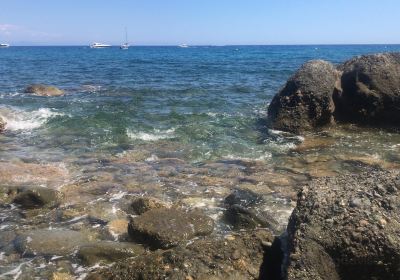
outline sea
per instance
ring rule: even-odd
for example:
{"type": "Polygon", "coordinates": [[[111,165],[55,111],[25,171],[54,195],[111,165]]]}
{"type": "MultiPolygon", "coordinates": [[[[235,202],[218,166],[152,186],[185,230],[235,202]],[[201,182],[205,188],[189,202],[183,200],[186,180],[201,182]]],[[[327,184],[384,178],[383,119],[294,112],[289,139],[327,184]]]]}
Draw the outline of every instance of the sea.
{"type": "Polygon", "coordinates": [[[87,46],[49,47],[13,47],[0,49],[0,117],[6,121],[6,130],[0,136],[0,180],[3,186],[39,186],[56,189],[63,194],[63,202],[59,208],[41,212],[23,211],[13,204],[8,204],[0,199],[0,236],[7,236],[9,242],[0,241],[0,279],[45,279],[69,263],[68,273],[82,279],[92,268],[83,265],[72,252],[66,256],[51,256],[43,254],[25,255],[12,247],[13,235],[41,229],[69,229],[84,232],[96,240],[121,240],[123,233],[110,226],[126,221],[127,214],[121,201],[127,201],[135,196],[150,196],[190,209],[199,208],[216,221],[215,234],[227,234],[232,230],[222,219],[224,210],[223,199],[234,189],[246,189],[262,195],[265,201],[258,210],[269,211],[284,228],[295,202],[298,189],[312,178],[359,172],[366,166],[381,168],[398,168],[400,163],[400,135],[396,132],[373,128],[361,128],[354,125],[341,125],[318,132],[295,135],[268,129],[266,125],[267,108],[272,98],[283,86],[288,78],[305,62],[314,59],[324,59],[337,65],[354,56],[373,53],[400,51],[400,45],[302,45],[298,46],[191,46],[187,48],[172,46],[131,46],[127,51],[114,47],[106,49],[92,49],[87,46]],[[65,95],[57,97],[42,97],[24,93],[27,85],[39,83],[55,86],[65,91],[65,95]],[[93,217],[103,222],[93,222],[93,217]]]}

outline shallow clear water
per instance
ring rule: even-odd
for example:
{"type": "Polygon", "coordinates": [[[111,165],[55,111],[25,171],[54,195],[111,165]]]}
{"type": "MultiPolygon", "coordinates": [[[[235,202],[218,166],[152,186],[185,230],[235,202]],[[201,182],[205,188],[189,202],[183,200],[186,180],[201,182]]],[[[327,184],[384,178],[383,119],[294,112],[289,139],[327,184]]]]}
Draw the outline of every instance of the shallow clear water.
{"type": "MultiPolygon", "coordinates": [[[[269,210],[284,225],[292,207],[297,188],[312,177],[338,174],[344,172],[357,172],[362,166],[371,165],[386,168],[399,167],[400,138],[399,134],[375,129],[361,129],[354,126],[341,126],[318,134],[300,135],[289,135],[276,131],[268,131],[263,124],[268,104],[272,97],[301,64],[311,59],[325,59],[337,64],[355,55],[387,51],[400,51],[400,45],[373,45],[367,46],[242,46],[178,48],[174,47],[132,47],[128,50],[110,49],[91,49],[87,47],[13,47],[0,50],[0,114],[7,122],[7,131],[0,136],[0,175],[4,185],[40,185],[59,189],[66,196],[60,211],[71,219],[89,214],[108,221],[127,218],[119,202],[133,195],[147,194],[190,208],[201,208],[218,222],[217,234],[230,230],[220,219],[223,210],[222,200],[234,187],[247,188],[262,194],[266,202],[260,208],[269,210]],[[38,97],[22,93],[24,88],[31,83],[50,84],[64,89],[67,93],[61,97],[38,97]]],[[[76,224],[65,218],[54,218],[51,213],[42,213],[42,220],[21,219],[18,209],[1,206],[0,230],[28,230],[36,228],[76,228],[76,224]]],[[[0,276],[13,278],[18,273],[27,274],[31,267],[39,277],[45,277],[37,271],[43,264],[51,271],[57,268],[57,264],[39,256],[33,259],[16,257],[7,251],[0,254],[0,276]]],[[[79,275],[85,270],[72,255],[67,260],[74,264],[74,274],[79,275]]],[[[84,230],[96,232],[101,226],[82,224],[84,230]]],[[[96,234],[98,239],[107,238],[96,234]]]]}

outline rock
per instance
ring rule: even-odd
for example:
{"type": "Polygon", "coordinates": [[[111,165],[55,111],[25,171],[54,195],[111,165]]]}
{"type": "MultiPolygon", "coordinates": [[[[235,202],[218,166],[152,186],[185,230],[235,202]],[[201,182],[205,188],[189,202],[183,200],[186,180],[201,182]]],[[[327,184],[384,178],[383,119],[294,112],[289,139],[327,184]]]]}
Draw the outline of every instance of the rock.
{"type": "Polygon", "coordinates": [[[296,133],[331,124],[333,121],[333,113],[335,109],[332,97],[335,91],[340,90],[339,79],[339,73],[331,63],[320,60],[316,60],[305,63],[288,81],[285,86],[273,99],[268,110],[268,123],[271,128],[296,133]]]}
{"type": "Polygon", "coordinates": [[[389,280],[400,279],[400,211],[400,194],[396,186],[400,176],[399,171],[379,171],[370,170],[360,175],[345,175],[329,178],[321,178],[313,181],[299,193],[297,205],[291,216],[288,227],[288,249],[289,263],[287,273],[287,280],[302,279],[334,279],[342,280],[353,279],[382,279],[389,280]]]}
{"type": "Polygon", "coordinates": [[[105,263],[113,262],[124,259],[141,255],[145,251],[143,247],[139,245],[125,242],[98,241],[86,244],[80,247],[77,256],[83,261],[85,265],[94,265],[101,262],[107,262],[105,263]]]}
{"type": "Polygon", "coordinates": [[[169,208],[168,204],[162,201],[155,198],[149,197],[139,197],[132,201],[130,208],[132,214],[140,215],[150,210],[155,209],[165,208],[169,208]]]}
{"type": "Polygon", "coordinates": [[[42,229],[38,230],[33,230],[18,235],[14,242],[15,249],[24,256],[36,256],[34,255],[49,256],[59,255],[63,256],[68,255],[74,252],[74,250],[90,241],[87,236],[79,232],[70,230],[53,229],[49,230],[42,229]]]}
{"type": "Polygon", "coordinates": [[[128,230],[130,237],[138,242],[142,242],[152,248],[168,248],[176,246],[180,243],[191,239],[198,236],[204,236],[212,233],[214,227],[214,223],[212,219],[200,213],[189,213],[176,209],[163,209],[152,209],[135,218],[129,223],[128,230]]]}
{"type": "Polygon", "coordinates": [[[64,91],[57,88],[53,86],[51,86],[40,84],[34,84],[27,87],[24,92],[27,93],[39,96],[48,96],[46,97],[55,96],[60,96],[64,95],[64,91]]]}
{"type": "Polygon", "coordinates": [[[351,122],[372,125],[370,124],[400,125],[400,53],[384,53],[380,54],[366,55],[354,58],[346,62],[338,68],[343,71],[341,79],[343,92],[334,97],[337,108],[335,115],[337,119],[351,122]]]}
{"type": "Polygon", "coordinates": [[[6,126],[6,122],[4,121],[2,117],[0,117],[0,132],[3,132],[4,131],[6,126]]]}
{"type": "Polygon", "coordinates": [[[61,198],[61,193],[56,190],[48,188],[40,187],[25,187],[21,188],[18,188],[18,194],[13,198],[13,203],[18,204],[22,208],[27,209],[31,209],[45,207],[53,207],[57,206],[60,202],[61,198]]]}
{"type": "Polygon", "coordinates": [[[225,211],[224,216],[225,221],[232,225],[234,229],[238,230],[239,229],[253,229],[258,227],[267,228],[275,232],[280,229],[279,223],[270,215],[265,211],[260,212],[262,213],[257,213],[257,212],[246,208],[236,204],[234,204],[225,211]]]}
{"type": "Polygon", "coordinates": [[[90,275],[87,279],[107,280],[116,279],[124,280],[131,279],[151,280],[162,279],[197,279],[201,280],[218,279],[235,279],[239,280],[254,279],[258,279],[260,267],[263,261],[264,248],[262,243],[274,241],[271,233],[265,230],[259,230],[250,232],[243,232],[235,234],[235,238],[229,239],[224,238],[206,237],[195,240],[190,245],[180,246],[166,250],[149,251],[140,256],[132,259],[120,261],[114,266],[102,269],[90,275]]]}
{"type": "Polygon", "coordinates": [[[224,201],[227,205],[231,206],[236,204],[245,207],[253,206],[261,203],[264,201],[262,196],[250,190],[244,189],[235,189],[231,194],[226,197],[224,201]]]}

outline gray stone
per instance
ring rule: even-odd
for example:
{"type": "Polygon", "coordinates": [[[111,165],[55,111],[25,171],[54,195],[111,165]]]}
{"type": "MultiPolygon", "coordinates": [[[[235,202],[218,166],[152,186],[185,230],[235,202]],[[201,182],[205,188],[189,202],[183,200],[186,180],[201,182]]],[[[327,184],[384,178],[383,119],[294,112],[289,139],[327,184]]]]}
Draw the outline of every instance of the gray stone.
{"type": "Polygon", "coordinates": [[[64,91],[56,87],[47,85],[39,84],[34,84],[27,87],[24,92],[27,93],[39,96],[48,96],[46,97],[53,96],[60,96],[64,95],[64,91]]]}
{"type": "Polygon", "coordinates": [[[152,209],[135,218],[129,223],[128,230],[130,237],[135,240],[143,243],[153,248],[168,248],[176,246],[181,243],[189,240],[197,236],[204,236],[212,233],[214,227],[214,223],[212,219],[200,213],[186,212],[176,209],[152,209]]]}

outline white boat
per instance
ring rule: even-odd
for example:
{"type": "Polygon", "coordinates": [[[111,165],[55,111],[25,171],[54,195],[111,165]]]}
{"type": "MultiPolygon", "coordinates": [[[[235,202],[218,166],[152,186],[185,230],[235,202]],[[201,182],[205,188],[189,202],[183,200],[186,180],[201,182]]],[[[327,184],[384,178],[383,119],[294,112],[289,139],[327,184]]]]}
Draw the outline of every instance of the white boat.
{"type": "Polygon", "coordinates": [[[8,48],[10,45],[9,44],[1,43],[0,46],[0,48],[8,48]]]}
{"type": "Polygon", "coordinates": [[[181,48],[186,48],[190,47],[186,44],[182,44],[178,46],[181,48]]]}
{"type": "Polygon", "coordinates": [[[93,43],[90,45],[90,48],[108,48],[112,47],[111,45],[100,43],[95,43],[97,42],[93,43]]]}
{"type": "Polygon", "coordinates": [[[125,27],[125,43],[120,46],[120,49],[125,50],[127,50],[129,47],[127,32],[127,30],[125,27]]]}

